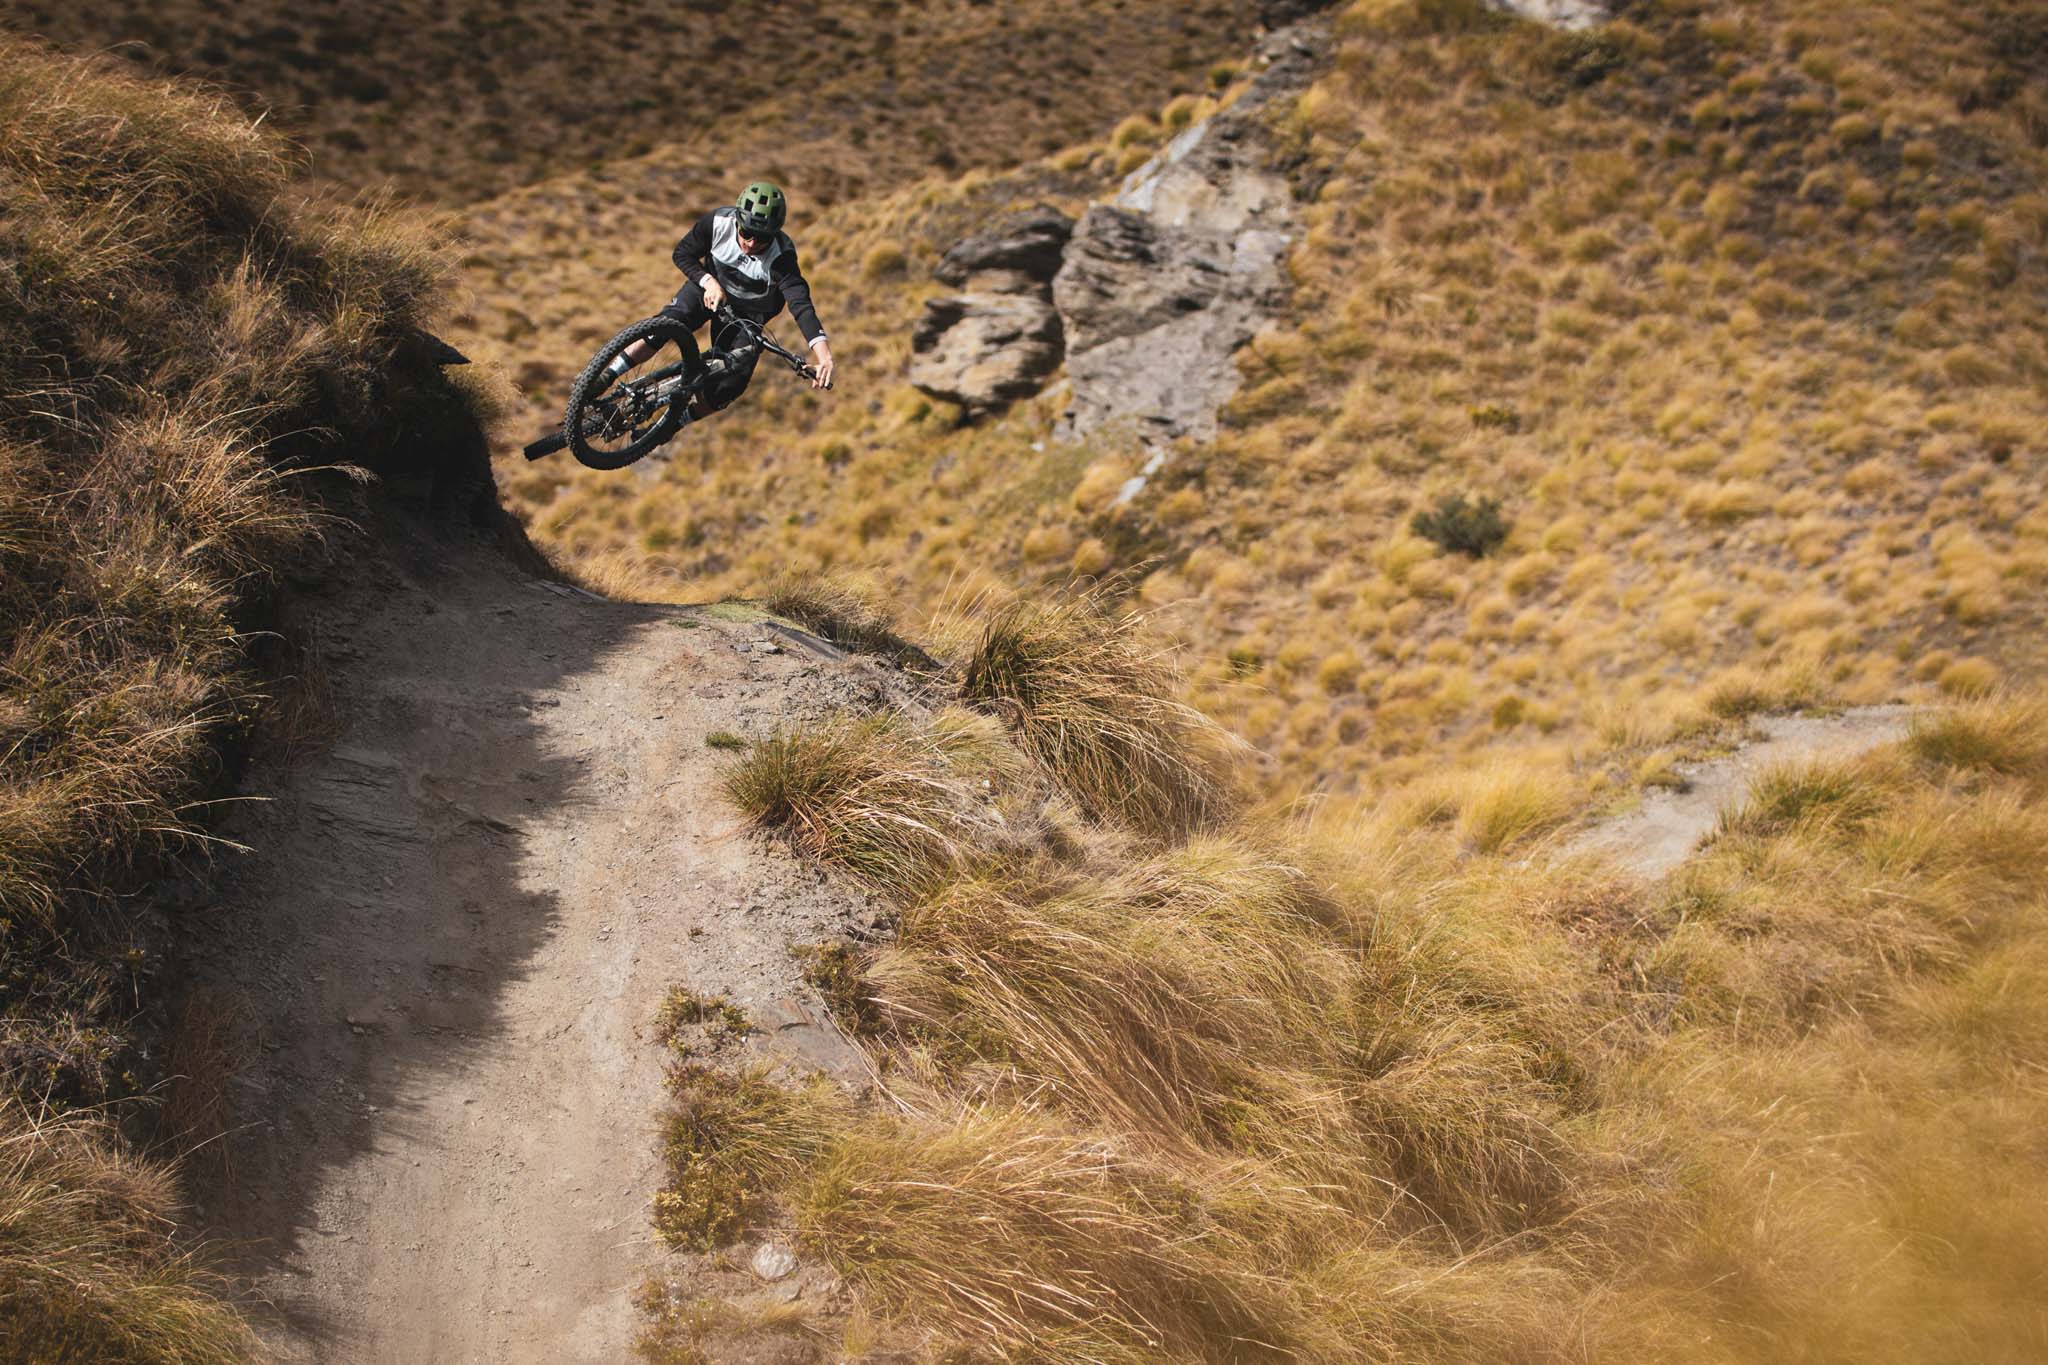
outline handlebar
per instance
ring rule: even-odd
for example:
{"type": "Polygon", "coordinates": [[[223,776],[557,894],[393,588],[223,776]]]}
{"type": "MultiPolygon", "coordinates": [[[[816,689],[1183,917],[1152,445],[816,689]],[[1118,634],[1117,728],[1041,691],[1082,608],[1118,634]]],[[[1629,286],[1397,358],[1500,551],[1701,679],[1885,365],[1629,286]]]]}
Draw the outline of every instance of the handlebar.
{"type": "MultiPolygon", "coordinates": [[[[767,332],[764,324],[758,323],[735,312],[727,311],[726,316],[731,322],[740,326],[757,345],[782,359],[790,365],[792,369],[806,379],[815,380],[817,371],[801,357],[778,344],[767,332]]],[[[829,391],[832,387],[829,381],[825,387],[829,391]]]]}

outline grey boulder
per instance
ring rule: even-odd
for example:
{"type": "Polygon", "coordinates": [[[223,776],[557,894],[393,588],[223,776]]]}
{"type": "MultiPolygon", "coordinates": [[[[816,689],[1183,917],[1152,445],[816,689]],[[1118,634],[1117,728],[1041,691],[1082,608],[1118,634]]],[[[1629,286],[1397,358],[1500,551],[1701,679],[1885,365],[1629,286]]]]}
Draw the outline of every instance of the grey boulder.
{"type": "Polygon", "coordinates": [[[1030,295],[991,292],[962,294],[929,301],[913,335],[909,380],[919,391],[978,413],[1034,394],[1063,359],[1061,318],[1048,300],[1030,295]]]}
{"type": "Polygon", "coordinates": [[[913,335],[909,380],[920,391],[978,414],[1035,393],[1063,361],[1065,346],[1061,320],[1051,301],[1051,283],[1073,229],[1072,221],[1056,210],[1042,206],[1009,217],[947,250],[934,273],[942,281],[963,289],[961,293],[928,301],[913,335]]]}
{"type": "Polygon", "coordinates": [[[933,272],[941,282],[958,287],[967,286],[972,277],[994,271],[1022,286],[1029,283],[1048,284],[1059,267],[1064,248],[1074,228],[1073,221],[1056,209],[1043,205],[1010,216],[986,230],[963,239],[947,250],[933,272]]]}

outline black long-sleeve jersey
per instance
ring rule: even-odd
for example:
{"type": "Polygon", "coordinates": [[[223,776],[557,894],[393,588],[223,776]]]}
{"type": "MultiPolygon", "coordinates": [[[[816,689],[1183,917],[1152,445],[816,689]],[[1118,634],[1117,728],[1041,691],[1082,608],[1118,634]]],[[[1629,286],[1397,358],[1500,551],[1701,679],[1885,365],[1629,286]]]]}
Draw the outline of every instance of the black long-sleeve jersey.
{"type": "Polygon", "coordinates": [[[738,210],[728,207],[711,211],[698,220],[677,244],[673,258],[677,267],[693,283],[701,285],[707,275],[715,275],[731,303],[745,316],[764,323],[779,315],[785,303],[808,344],[825,336],[799,265],[795,247],[786,233],[777,232],[772,242],[758,255],[749,255],[738,247],[738,210]]]}

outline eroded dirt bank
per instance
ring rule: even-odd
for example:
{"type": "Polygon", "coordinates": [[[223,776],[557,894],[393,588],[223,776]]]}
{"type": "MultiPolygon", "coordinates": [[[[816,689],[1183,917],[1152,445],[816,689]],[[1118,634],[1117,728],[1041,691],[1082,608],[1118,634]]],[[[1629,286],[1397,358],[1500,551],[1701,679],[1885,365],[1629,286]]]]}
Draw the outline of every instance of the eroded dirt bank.
{"type": "Polygon", "coordinates": [[[769,1045],[836,1072],[855,1064],[800,980],[788,945],[829,937],[863,905],[737,824],[715,791],[719,755],[704,742],[716,730],[759,736],[819,709],[876,702],[897,676],[872,660],[842,660],[746,613],[607,603],[521,574],[485,546],[390,524],[372,537],[394,547],[308,606],[340,715],[332,742],[314,759],[251,783],[275,800],[247,807],[228,833],[258,851],[223,864],[218,908],[185,946],[196,987],[245,1001],[260,1037],[260,1062],[238,1082],[225,1176],[200,1187],[210,1231],[243,1246],[243,1267],[275,1310],[265,1335],[284,1359],[345,1362],[607,1362],[624,1358],[633,1326],[630,1295],[658,1255],[645,1210],[658,1181],[654,1135],[663,1066],[649,1024],[671,985],[732,997],[770,1032],[769,1045]]]}

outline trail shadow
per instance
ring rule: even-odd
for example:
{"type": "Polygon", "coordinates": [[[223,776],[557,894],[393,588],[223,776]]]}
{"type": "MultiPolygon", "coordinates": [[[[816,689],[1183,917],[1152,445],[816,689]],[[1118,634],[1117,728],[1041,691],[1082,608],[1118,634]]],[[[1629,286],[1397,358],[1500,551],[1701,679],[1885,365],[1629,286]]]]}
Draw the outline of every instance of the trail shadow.
{"type": "MultiPolygon", "coordinates": [[[[336,715],[332,744],[286,769],[255,769],[245,785],[267,800],[243,804],[220,832],[256,851],[217,863],[218,911],[200,920],[184,947],[183,973],[192,987],[236,991],[251,1004],[261,1059],[235,1084],[228,1159],[194,1167],[201,1225],[263,1290],[267,1335],[289,1334],[323,1360],[364,1358],[347,1325],[324,1315],[310,1291],[322,1239],[344,1237],[329,1175],[368,1154],[427,1143],[447,1124],[448,1084],[471,1058],[508,1044],[504,996],[559,924],[561,905],[530,847],[533,831],[585,797],[586,763],[544,743],[544,719],[563,686],[596,666],[667,609],[600,601],[525,573],[485,539],[383,513],[363,530],[354,562],[301,591],[294,605],[316,633],[336,715]]],[[[484,1115],[478,1121],[511,1125],[518,1115],[484,1115]]]]}

